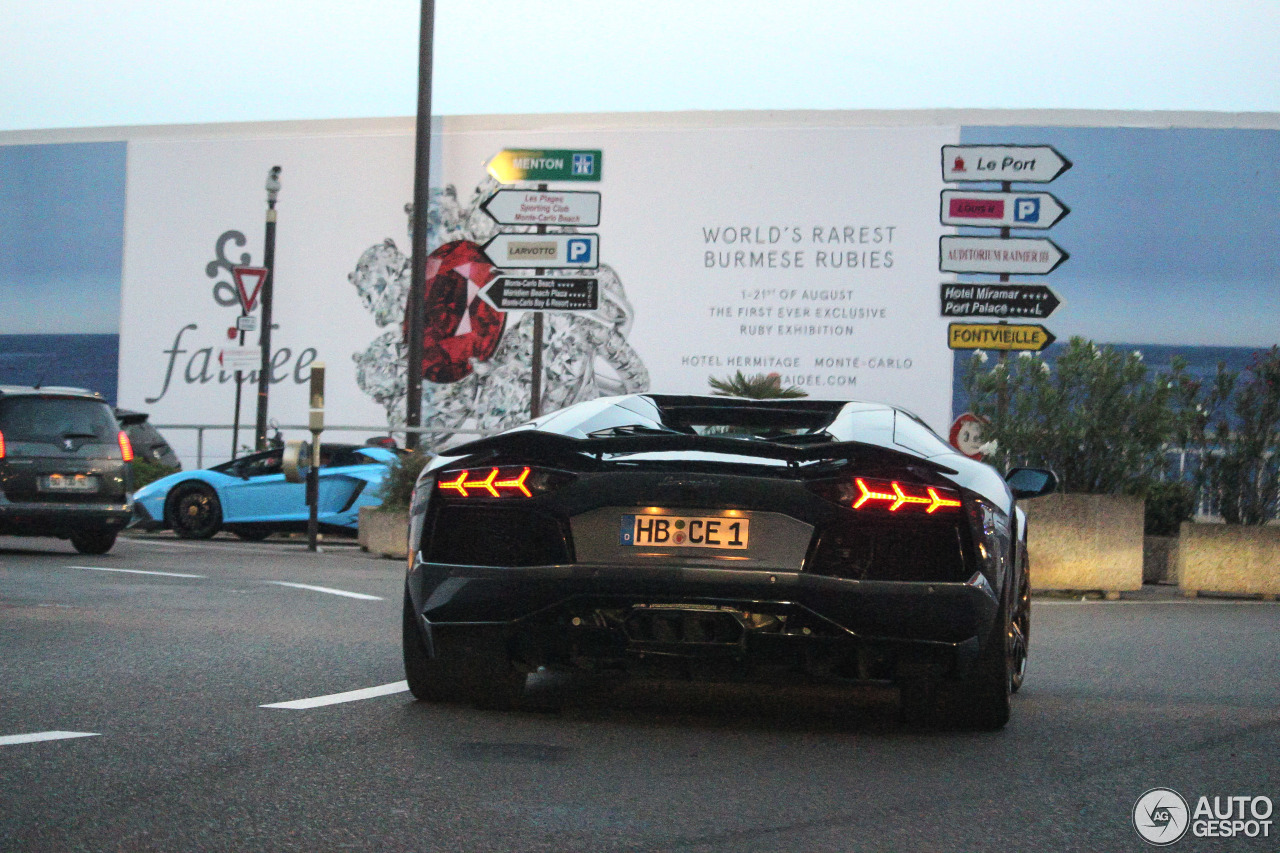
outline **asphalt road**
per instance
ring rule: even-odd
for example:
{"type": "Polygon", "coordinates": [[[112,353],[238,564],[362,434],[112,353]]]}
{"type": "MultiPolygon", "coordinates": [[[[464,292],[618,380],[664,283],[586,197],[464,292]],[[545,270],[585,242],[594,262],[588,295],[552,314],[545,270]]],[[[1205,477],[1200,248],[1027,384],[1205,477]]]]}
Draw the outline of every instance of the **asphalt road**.
{"type": "MultiPolygon", "coordinates": [[[[262,850],[581,851],[620,850],[763,851],[1148,850],[1130,823],[1134,803],[1148,788],[1172,787],[1194,806],[1198,797],[1265,796],[1280,804],[1280,604],[1208,599],[1186,602],[1160,590],[1120,603],[1035,600],[1031,670],[1006,731],[990,734],[915,731],[897,725],[893,691],[593,681],[534,676],[525,710],[503,713],[417,703],[403,689],[399,647],[402,565],[338,545],[312,555],[295,542],[244,543],[222,538],[201,545],[152,537],[124,540],[106,557],[83,557],[58,540],[0,538],[0,851],[262,850]],[[370,696],[305,708],[264,706],[381,687],[370,696]]],[[[1169,850],[1278,851],[1278,813],[1266,838],[1197,839],[1189,833],[1169,850]]]]}

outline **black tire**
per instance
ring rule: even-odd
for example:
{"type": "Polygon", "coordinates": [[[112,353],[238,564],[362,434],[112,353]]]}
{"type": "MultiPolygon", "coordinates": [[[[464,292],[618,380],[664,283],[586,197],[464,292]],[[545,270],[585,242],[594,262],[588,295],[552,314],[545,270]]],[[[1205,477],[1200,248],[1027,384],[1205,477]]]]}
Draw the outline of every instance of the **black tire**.
{"type": "Polygon", "coordinates": [[[500,631],[487,626],[450,629],[448,634],[440,630],[434,634],[435,656],[430,655],[409,595],[406,590],[403,611],[403,653],[406,677],[410,691],[417,699],[434,702],[469,702],[481,708],[507,709],[519,704],[526,676],[514,668],[500,631]]]}
{"type": "Polygon", "coordinates": [[[1029,657],[1029,647],[1031,627],[1031,605],[1029,572],[1025,566],[1021,577],[1020,588],[1015,605],[1015,612],[1010,626],[1011,662],[1010,689],[1012,693],[1016,693],[1024,683],[1029,657]]]}
{"type": "Polygon", "coordinates": [[[104,554],[111,550],[117,538],[117,531],[110,529],[89,529],[75,532],[70,535],[70,540],[76,551],[82,554],[99,555],[104,554]]]}
{"type": "Polygon", "coordinates": [[[261,525],[239,525],[231,531],[240,539],[246,541],[255,542],[264,540],[270,536],[273,531],[269,526],[261,525]]]}
{"type": "Polygon", "coordinates": [[[166,521],[179,538],[196,540],[211,539],[222,526],[222,511],[216,493],[208,485],[198,482],[187,482],[175,487],[167,503],[166,521]]]}

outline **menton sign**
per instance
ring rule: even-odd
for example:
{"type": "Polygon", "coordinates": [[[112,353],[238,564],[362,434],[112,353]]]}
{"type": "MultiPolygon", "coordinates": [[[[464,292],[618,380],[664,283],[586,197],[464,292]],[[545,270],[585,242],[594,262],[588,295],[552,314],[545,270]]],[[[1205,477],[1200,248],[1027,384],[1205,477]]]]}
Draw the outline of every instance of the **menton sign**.
{"type": "Polygon", "coordinates": [[[556,149],[549,150],[505,149],[493,157],[487,165],[487,172],[501,183],[560,181],[600,181],[602,168],[602,150],[578,150],[556,149]]]}

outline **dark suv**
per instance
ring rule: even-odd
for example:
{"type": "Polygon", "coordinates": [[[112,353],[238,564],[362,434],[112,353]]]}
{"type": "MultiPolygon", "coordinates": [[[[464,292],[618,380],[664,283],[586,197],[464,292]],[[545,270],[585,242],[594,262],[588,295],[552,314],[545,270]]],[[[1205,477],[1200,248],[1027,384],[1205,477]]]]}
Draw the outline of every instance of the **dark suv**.
{"type": "Polygon", "coordinates": [[[101,395],[80,389],[59,387],[21,387],[0,385],[0,535],[68,537],[78,552],[99,555],[110,550],[118,533],[131,519],[132,507],[130,460],[134,457],[130,441],[101,395]]]}

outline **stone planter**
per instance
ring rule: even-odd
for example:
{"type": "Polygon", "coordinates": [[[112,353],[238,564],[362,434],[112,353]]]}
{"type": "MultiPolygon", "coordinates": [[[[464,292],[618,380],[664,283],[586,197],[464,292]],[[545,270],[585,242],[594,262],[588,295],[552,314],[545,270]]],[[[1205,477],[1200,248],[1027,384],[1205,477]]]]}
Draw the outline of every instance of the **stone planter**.
{"type": "Polygon", "coordinates": [[[1177,563],[1179,538],[1175,536],[1145,536],[1143,546],[1143,584],[1176,584],[1178,580],[1177,575],[1177,563]]]}
{"type": "Polygon", "coordinates": [[[1141,497],[1076,494],[1052,494],[1020,502],[1028,517],[1028,545],[1031,583],[1034,591],[1101,591],[1110,599],[1118,599],[1121,592],[1140,590],[1143,580],[1144,508],[1141,497]]]}
{"type": "Polygon", "coordinates": [[[363,550],[389,558],[402,559],[407,557],[408,515],[407,511],[384,511],[379,507],[366,507],[359,508],[358,531],[358,541],[363,550]]]}
{"type": "Polygon", "coordinates": [[[1184,596],[1193,597],[1201,591],[1245,595],[1261,595],[1264,600],[1273,600],[1280,591],[1280,527],[1270,526],[1261,527],[1185,522],[1181,525],[1178,553],[1178,582],[1184,596]]]}

